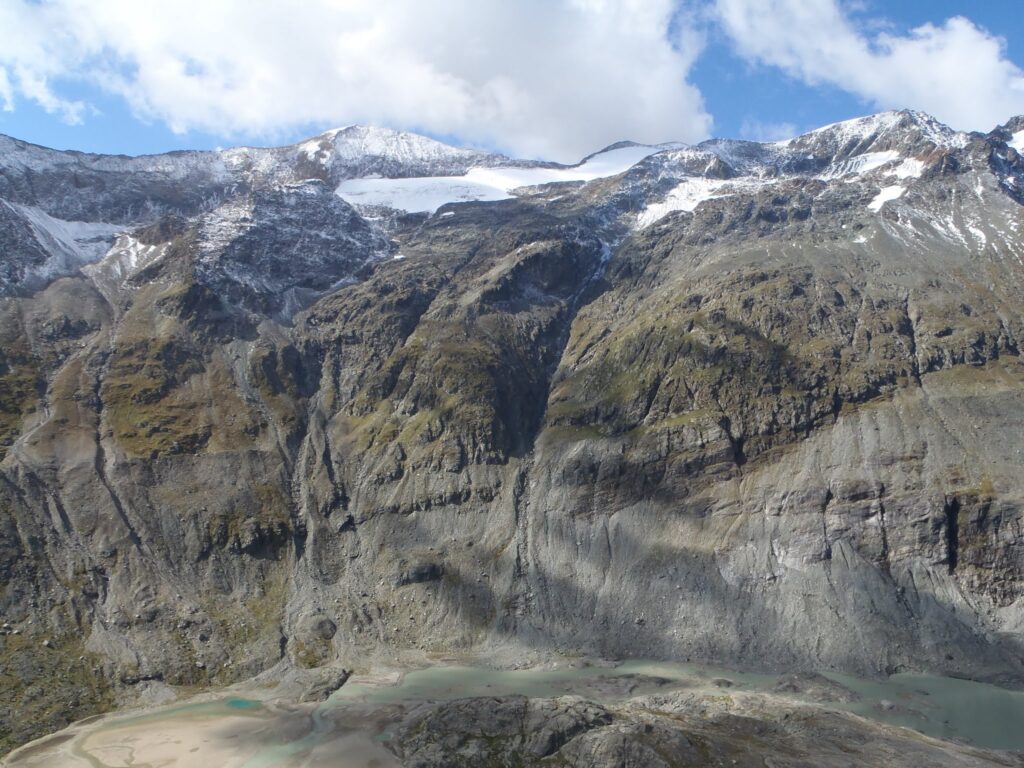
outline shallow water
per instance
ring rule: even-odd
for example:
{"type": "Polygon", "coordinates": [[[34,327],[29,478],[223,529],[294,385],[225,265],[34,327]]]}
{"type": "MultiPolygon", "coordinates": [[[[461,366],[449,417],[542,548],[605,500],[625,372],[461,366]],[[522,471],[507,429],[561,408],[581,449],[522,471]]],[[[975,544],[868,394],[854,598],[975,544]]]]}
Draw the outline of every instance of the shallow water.
{"type": "Polygon", "coordinates": [[[96,729],[102,729],[110,727],[119,728],[131,727],[178,718],[182,719],[193,718],[214,718],[230,716],[259,716],[264,708],[263,702],[235,697],[224,699],[216,699],[198,702],[167,705],[135,715],[116,716],[96,722],[96,729]]]}
{"type": "Polygon", "coordinates": [[[861,701],[841,705],[844,709],[869,718],[915,729],[932,736],[948,739],[955,738],[993,749],[1024,750],[1024,692],[1007,690],[996,686],[964,680],[917,674],[899,674],[882,681],[874,681],[838,674],[828,676],[861,696],[861,701]],[[882,709],[882,701],[892,705],[891,709],[882,709]]]}
{"type": "MultiPolygon", "coordinates": [[[[466,666],[437,666],[408,672],[396,686],[351,681],[317,707],[290,707],[239,697],[171,706],[134,716],[109,718],[88,726],[69,745],[57,740],[50,742],[67,761],[38,762],[39,757],[13,761],[12,766],[87,765],[96,768],[150,765],[125,746],[126,757],[118,754],[118,738],[135,745],[139,731],[197,731],[199,746],[216,742],[221,749],[238,746],[230,765],[240,768],[270,768],[295,764],[349,766],[384,766],[396,764],[379,742],[387,739],[386,719],[378,715],[392,705],[478,696],[521,695],[540,698],[574,693],[607,704],[633,696],[680,688],[706,686],[715,678],[726,678],[732,691],[771,692],[779,682],[779,676],[747,673],[696,665],[632,660],[613,667],[581,664],[524,670],[497,670],[466,666]]],[[[935,737],[960,739],[982,747],[1024,751],[1024,693],[975,682],[926,675],[902,674],[883,680],[869,680],[827,672],[824,676],[859,697],[853,702],[829,702],[826,706],[855,713],[878,721],[912,728],[935,737]]]]}
{"type": "Polygon", "coordinates": [[[246,710],[259,708],[261,706],[260,702],[254,700],[239,698],[226,699],[224,703],[227,708],[238,710],[246,710]]]}
{"type": "Polygon", "coordinates": [[[290,757],[311,750],[326,739],[334,731],[333,723],[325,718],[325,711],[328,707],[321,705],[314,709],[310,717],[311,726],[308,732],[301,738],[286,740],[274,745],[267,745],[259,754],[243,763],[242,768],[269,768],[284,762],[290,757]]]}

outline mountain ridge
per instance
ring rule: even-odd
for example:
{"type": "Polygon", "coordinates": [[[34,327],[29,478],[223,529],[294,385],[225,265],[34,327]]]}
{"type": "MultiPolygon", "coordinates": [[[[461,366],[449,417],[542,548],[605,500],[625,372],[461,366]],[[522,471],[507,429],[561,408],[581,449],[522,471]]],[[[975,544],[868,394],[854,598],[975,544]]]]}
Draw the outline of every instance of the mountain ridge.
{"type": "Polygon", "coordinates": [[[775,143],[722,142],[660,150],[615,144],[576,166],[506,165],[494,155],[470,168],[465,154],[394,152],[325,162],[296,146],[195,160],[24,166],[0,153],[0,680],[0,727],[8,747],[78,717],[184,686],[212,686],[290,670],[357,666],[395,657],[416,665],[432,654],[492,652],[516,662],[566,654],[677,659],[788,671],[836,670],[873,675],[913,669],[1022,686],[1024,676],[1024,479],[1019,436],[1024,428],[1024,207],[1019,118],[987,134],[946,134],[915,113],[893,112],[775,143]],[[401,185],[434,196],[438,206],[419,211],[389,207],[401,185]],[[337,191],[353,178],[369,184],[370,204],[337,191]]]}
{"type": "MultiPolygon", "coordinates": [[[[447,201],[496,200],[508,197],[515,187],[572,179],[574,170],[582,180],[595,178],[583,170],[600,157],[630,149],[642,150],[631,159],[606,169],[603,176],[626,172],[638,162],[667,153],[709,153],[726,165],[716,175],[767,177],[811,175],[822,158],[859,158],[880,142],[886,147],[871,162],[884,164],[900,154],[892,146],[908,150],[931,143],[938,150],[965,146],[967,134],[952,131],[925,114],[902,110],[832,124],[787,141],[766,143],[712,139],[695,146],[663,145],[652,147],[619,141],[571,166],[531,161],[514,161],[502,155],[454,147],[411,133],[356,125],[330,130],[285,147],[258,149],[242,147],[210,152],[194,151],[131,158],[59,152],[12,140],[20,146],[61,159],[87,157],[94,166],[109,166],[117,160],[129,164],[121,173],[154,177],[153,185],[130,190],[131,202],[105,214],[95,209],[107,205],[104,195],[75,206],[83,192],[60,187],[60,199],[50,204],[30,190],[47,184],[44,178],[19,195],[17,176],[12,176],[8,153],[0,153],[9,170],[0,182],[0,199],[41,208],[42,212],[77,227],[77,220],[68,218],[67,208],[76,207],[83,221],[111,227],[145,224],[163,212],[193,214],[237,190],[318,178],[350,192],[348,202],[387,209],[397,205],[433,209],[447,201]],[[508,179],[493,182],[487,168],[520,169],[518,174],[505,172],[508,179]],[[178,200],[179,193],[167,188],[183,185],[191,189],[192,202],[178,200]],[[411,180],[439,174],[441,179],[408,189],[411,180]],[[446,177],[467,179],[466,184],[442,182],[446,177]],[[477,171],[484,183],[469,179],[477,171]],[[151,212],[137,206],[141,197],[151,212]],[[183,167],[172,160],[188,159],[183,167]]],[[[28,281],[36,286],[45,274],[68,274],[82,258],[60,256],[67,267],[50,266],[28,281]]],[[[23,175],[52,168],[52,164],[18,165],[23,175]]],[[[682,194],[684,206],[698,204],[704,194],[682,194]]],[[[43,239],[54,237],[49,231],[40,233],[37,222],[29,221],[29,228],[43,239]]],[[[1008,133],[1011,143],[1015,134],[1000,126],[989,137],[1008,133]]],[[[836,170],[819,169],[841,175],[851,169],[841,164],[836,170]]],[[[672,210],[670,201],[657,207],[656,213],[672,210]]],[[[101,173],[94,184],[109,188],[101,173]]],[[[75,183],[89,189],[90,181],[79,179],[75,183]]],[[[705,172],[688,171],[685,175],[705,176],[705,172]]],[[[910,166],[903,177],[920,171],[910,166]]]]}
{"type": "MultiPolygon", "coordinates": [[[[0,133],[0,140],[26,148],[39,149],[49,152],[96,158],[141,159],[187,154],[219,154],[242,150],[267,152],[300,147],[311,142],[331,139],[348,132],[355,134],[375,134],[379,137],[390,136],[397,140],[412,140],[416,143],[430,144],[469,153],[510,158],[502,153],[452,144],[415,131],[391,128],[365,123],[355,123],[328,129],[288,144],[265,146],[241,145],[215,149],[180,149],[136,155],[108,154],[71,149],[59,150],[0,133]]],[[[767,145],[785,145],[795,140],[839,128],[887,120],[906,120],[928,126],[940,133],[955,135],[986,135],[977,131],[957,131],[946,126],[926,112],[907,109],[878,112],[842,120],[812,129],[788,139],[769,141],[761,141],[723,137],[711,137],[695,144],[683,146],[698,147],[702,144],[720,141],[767,145]]],[[[617,148],[622,145],[651,146],[628,139],[621,139],[581,159],[617,148]]],[[[1011,117],[1003,124],[992,129],[989,133],[1024,124],[1024,115],[1011,117]]],[[[543,159],[523,160],[519,162],[552,163],[543,159]]],[[[571,168],[573,164],[554,163],[571,168]]],[[[662,144],[679,144],[681,142],[669,141],[662,144]]]]}

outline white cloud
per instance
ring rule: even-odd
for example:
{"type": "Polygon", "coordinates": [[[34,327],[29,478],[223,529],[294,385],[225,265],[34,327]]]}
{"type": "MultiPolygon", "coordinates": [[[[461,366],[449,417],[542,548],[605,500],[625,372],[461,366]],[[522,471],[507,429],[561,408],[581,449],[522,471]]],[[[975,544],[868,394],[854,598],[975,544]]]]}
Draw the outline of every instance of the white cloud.
{"type": "Polygon", "coordinates": [[[64,63],[50,54],[50,50],[60,50],[64,42],[60,30],[48,28],[45,9],[33,7],[32,12],[20,3],[0,0],[0,99],[6,112],[14,108],[17,95],[34,101],[48,112],[59,114],[66,122],[75,123],[79,121],[85,106],[79,102],[58,97],[49,86],[50,80],[63,74],[64,63]]]}
{"type": "Polygon", "coordinates": [[[847,90],[879,108],[912,108],[927,112],[957,129],[988,130],[1015,114],[1024,113],[1024,72],[1006,57],[1005,42],[962,17],[951,18],[941,25],[926,24],[903,36],[882,32],[870,37],[856,27],[836,0],[715,0],[717,15],[740,55],[753,62],[779,67],[787,73],[812,85],[828,84],[847,90]]]}
{"type": "Polygon", "coordinates": [[[798,133],[798,129],[795,124],[788,122],[765,122],[748,118],[743,121],[740,128],[740,137],[747,140],[761,142],[771,142],[795,137],[798,133]]]}
{"type": "Polygon", "coordinates": [[[7,111],[13,111],[14,107],[14,103],[13,88],[10,83],[6,70],[0,66],[0,109],[7,111]]]}
{"type": "Polygon", "coordinates": [[[259,0],[179,0],[173,3],[144,3],[137,0],[0,0],[0,82],[0,104],[29,99],[70,121],[81,120],[87,106],[61,95],[63,81],[78,79],[125,98],[140,117],[166,122],[174,131],[202,130],[222,135],[245,134],[281,135],[302,126],[363,122],[455,136],[466,142],[498,146],[516,154],[572,160],[623,137],[650,143],[671,140],[695,141],[707,137],[711,123],[699,91],[685,79],[703,43],[685,24],[680,33],[673,0],[435,0],[419,3],[396,0],[259,0]]]}

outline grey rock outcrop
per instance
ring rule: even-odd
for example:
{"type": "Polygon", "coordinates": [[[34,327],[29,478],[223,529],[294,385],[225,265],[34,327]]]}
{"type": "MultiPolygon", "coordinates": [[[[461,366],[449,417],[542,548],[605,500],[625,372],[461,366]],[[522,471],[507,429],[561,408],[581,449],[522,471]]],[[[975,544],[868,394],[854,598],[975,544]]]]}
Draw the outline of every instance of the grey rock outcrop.
{"type": "Polygon", "coordinates": [[[628,701],[611,709],[570,697],[551,699],[472,699],[426,704],[410,713],[396,730],[391,745],[407,768],[431,768],[443,766],[616,766],[620,768],[682,768],[711,765],[786,768],[862,765],[909,766],[1020,766],[1022,757],[933,739],[902,729],[885,726],[843,713],[752,694],[726,696],[672,694],[628,701]]]}

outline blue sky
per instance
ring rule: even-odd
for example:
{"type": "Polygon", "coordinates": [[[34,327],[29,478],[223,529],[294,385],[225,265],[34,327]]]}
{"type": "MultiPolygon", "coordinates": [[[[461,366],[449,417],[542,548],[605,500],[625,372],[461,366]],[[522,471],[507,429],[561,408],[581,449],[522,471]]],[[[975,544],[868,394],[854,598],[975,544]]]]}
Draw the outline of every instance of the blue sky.
{"type": "MultiPolygon", "coordinates": [[[[732,138],[758,138],[743,130],[760,124],[766,126],[789,124],[802,131],[874,111],[876,107],[869,101],[835,85],[808,85],[772,66],[752,65],[739,56],[725,32],[713,29],[708,47],[697,63],[691,78],[700,88],[715,119],[715,134],[732,138]]],[[[983,0],[979,3],[960,0],[875,0],[861,3],[862,9],[850,15],[867,26],[884,23],[899,35],[927,23],[937,24],[956,16],[965,16],[979,26],[1004,39],[1008,58],[1024,67],[1024,6],[1016,0],[983,0]]]]}
{"type": "Polygon", "coordinates": [[[308,0],[303,20],[287,2],[268,0],[260,7],[238,0],[214,4],[185,0],[144,9],[129,0],[0,0],[0,133],[60,149],[135,154],[190,148],[291,143],[340,124],[369,122],[529,156],[571,160],[618,139],[696,141],[709,135],[767,140],[885,108],[911,107],[926,110],[959,128],[987,130],[1024,108],[1024,21],[1018,1],[1002,0],[970,3],[953,0],[524,0],[512,4],[477,0],[436,0],[430,5],[393,0],[353,0],[343,14],[325,0],[308,0]]]}

